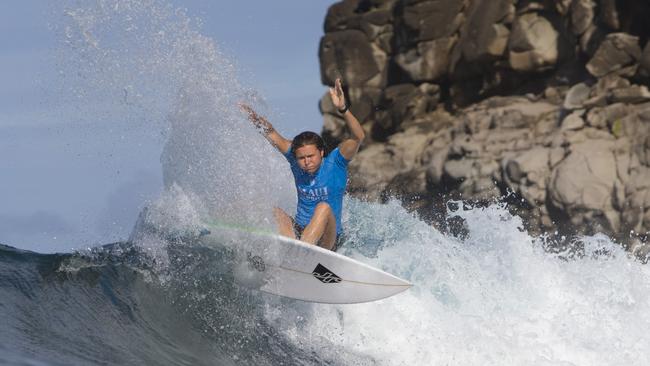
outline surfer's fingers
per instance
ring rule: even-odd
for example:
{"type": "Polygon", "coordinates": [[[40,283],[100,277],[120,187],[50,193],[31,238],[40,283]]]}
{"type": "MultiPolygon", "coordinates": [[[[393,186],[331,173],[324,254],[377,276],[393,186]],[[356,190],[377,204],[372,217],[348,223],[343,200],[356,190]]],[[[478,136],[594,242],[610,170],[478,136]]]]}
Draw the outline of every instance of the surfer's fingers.
{"type": "Polygon", "coordinates": [[[241,111],[244,112],[248,113],[249,115],[254,113],[251,107],[246,104],[243,102],[238,102],[237,104],[241,111]]]}
{"type": "Polygon", "coordinates": [[[343,97],[343,93],[341,81],[342,80],[338,79],[336,81],[336,89],[337,95],[341,98],[343,97]]]}

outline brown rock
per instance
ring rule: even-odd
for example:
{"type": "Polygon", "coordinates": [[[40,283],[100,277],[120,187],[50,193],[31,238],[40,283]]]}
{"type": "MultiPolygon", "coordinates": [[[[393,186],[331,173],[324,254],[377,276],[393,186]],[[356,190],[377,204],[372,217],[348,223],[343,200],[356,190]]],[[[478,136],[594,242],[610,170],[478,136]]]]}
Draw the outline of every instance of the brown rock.
{"type": "MultiPolygon", "coordinates": [[[[361,29],[366,35],[370,41],[374,41],[381,36],[387,35],[392,38],[393,32],[393,26],[390,24],[380,25],[376,25],[372,23],[362,20],[360,25],[361,29]]],[[[382,45],[382,49],[386,46],[382,45]]]]}
{"type": "Polygon", "coordinates": [[[494,122],[496,126],[503,128],[513,128],[532,127],[542,118],[550,113],[557,112],[558,107],[545,101],[533,102],[526,98],[518,97],[495,97],[488,100],[487,106],[491,109],[491,113],[496,117],[494,122]],[[494,103],[499,100],[502,105],[494,103]]]}
{"type": "Polygon", "coordinates": [[[564,100],[563,104],[563,108],[569,110],[578,109],[584,107],[584,102],[588,99],[591,92],[591,88],[584,83],[578,83],[570,88],[567,93],[564,100]]]}
{"type": "Polygon", "coordinates": [[[617,7],[616,0],[601,0],[600,5],[601,9],[600,13],[600,17],[604,24],[605,24],[610,28],[614,30],[619,30],[620,28],[619,16],[617,7]]]}
{"type": "Polygon", "coordinates": [[[640,62],[639,69],[639,75],[643,77],[650,77],[650,42],[647,42],[643,50],[640,62]]]}
{"type": "Polygon", "coordinates": [[[580,50],[589,57],[593,57],[599,45],[606,35],[602,29],[591,23],[587,28],[582,34],[579,39],[580,50]]]}
{"type": "Polygon", "coordinates": [[[423,133],[417,125],[402,132],[392,135],[389,141],[389,149],[393,154],[395,160],[401,168],[400,171],[406,171],[415,169],[421,167],[421,160],[425,149],[431,142],[431,135],[423,133]]]}
{"type": "Polygon", "coordinates": [[[504,22],[514,14],[514,6],[512,0],[495,0],[491,1],[472,1],[466,13],[466,20],[462,27],[459,42],[452,56],[452,69],[455,69],[455,64],[462,59],[468,63],[484,62],[503,52],[502,48],[503,38],[506,34],[507,28],[500,26],[499,23],[504,22]]]}
{"type": "Polygon", "coordinates": [[[640,232],[645,228],[649,227],[648,213],[650,212],[650,169],[646,167],[633,170],[630,180],[626,184],[625,188],[626,194],[626,199],[624,205],[622,218],[626,229],[640,232]]]}
{"type": "Polygon", "coordinates": [[[584,101],[583,106],[588,109],[596,107],[604,107],[608,104],[607,95],[603,94],[601,95],[596,95],[584,101]]]}
{"type": "Polygon", "coordinates": [[[515,20],[512,32],[509,40],[508,47],[510,51],[509,60],[510,65],[514,70],[521,71],[532,71],[544,69],[553,66],[557,62],[558,56],[558,33],[547,19],[534,13],[529,13],[521,15],[515,20]]]}
{"type": "Polygon", "coordinates": [[[332,102],[331,99],[329,91],[326,91],[321,98],[319,102],[319,109],[322,115],[323,114],[332,114],[336,115],[338,113],[336,108],[332,102]]]}
{"type": "Polygon", "coordinates": [[[615,74],[609,74],[600,78],[594,87],[594,93],[598,95],[608,95],[613,89],[626,88],[631,85],[630,81],[615,74]]]}
{"type": "MultiPolygon", "coordinates": [[[[620,180],[625,183],[630,180],[631,160],[631,151],[630,147],[631,143],[629,139],[625,138],[620,138],[622,139],[617,140],[614,152],[615,157],[617,166],[617,174],[620,180]]],[[[618,203],[622,203],[624,201],[624,197],[619,197],[618,203]]]]}
{"type": "Polygon", "coordinates": [[[546,100],[551,103],[558,104],[562,103],[561,95],[560,94],[557,88],[549,86],[545,88],[543,95],[546,100]]]}
{"type": "Polygon", "coordinates": [[[385,193],[387,186],[398,176],[406,177],[417,176],[422,180],[413,183],[410,189],[403,191],[413,193],[419,189],[413,188],[425,185],[425,170],[421,163],[421,158],[427,146],[431,143],[432,135],[423,133],[419,127],[415,126],[403,132],[394,134],[386,144],[372,144],[358,153],[354,160],[350,161],[350,170],[356,172],[350,178],[350,191],[359,192],[369,199],[380,199],[385,193]],[[413,170],[418,170],[417,174],[413,175],[413,170]]]}
{"type": "Polygon", "coordinates": [[[417,208],[412,205],[426,193],[426,174],[424,169],[414,169],[397,175],[387,184],[381,194],[383,200],[390,198],[397,198],[402,200],[406,204],[410,204],[410,209],[417,208]]]}
{"type": "Polygon", "coordinates": [[[566,157],[568,151],[564,148],[551,148],[549,154],[549,164],[551,168],[553,168],[566,157]]]}
{"type": "Polygon", "coordinates": [[[449,66],[449,54],[456,41],[456,38],[442,38],[436,40],[418,43],[416,48],[411,49],[404,53],[396,55],[394,59],[396,63],[410,79],[416,82],[429,81],[435,81],[446,74],[449,66]]]}
{"type": "Polygon", "coordinates": [[[442,179],[444,172],[444,164],[448,157],[449,148],[444,146],[437,148],[433,149],[433,148],[427,150],[423,158],[423,164],[426,170],[426,178],[429,183],[433,185],[438,185],[442,183],[442,179]]]}
{"type": "Polygon", "coordinates": [[[480,153],[481,147],[481,143],[474,139],[468,135],[460,134],[455,137],[451,143],[450,150],[449,149],[450,154],[457,157],[474,158],[478,158],[480,153]]]}
{"type": "Polygon", "coordinates": [[[608,35],[599,47],[593,57],[586,66],[587,70],[593,75],[597,77],[602,77],[610,73],[623,70],[636,64],[641,57],[641,50],[638,43],[639,38],[625,33],[613,33],[608,35]]]}
{"type": "Polygon", "coordinates": [[[600,129],[607,129],[614,121],[622,118],[626,116],[631,112],[629,108],[625,105],[620,103],[616,103],[602,108],[594,108],[590,110],[587,114],[587,121],[589,126],[600,129]]]}
{"type": "Polygon", "coordinates": [[[497,199],[501,196],[501,192],[495,184],[495,180],[490,177],[477,177],[476,179],[468,180],[461,183],[459,189],[464,199],[486,202],[493,201],[497,199]]]}
{"type": "Polygon", "coordinates": [[[336,3],[330,6],[327,13],[324,24],[324,29],[326,33],[350,29],[363,29],[363,22],[377,25],[383,25],[391,23],[394,20],[392,16],[394,5],[398,0],[345,0],[336,3]]]}
{"type": "Polygon", "coordinates": [[[614,103],[619,103],[617,102],[635,104],[650,101],[650,92],[646,86],[637,85],[633,85],[626,88],[613,89],[611,96],[611,102],[614,103]]]}
{"type": "Polygon", "coordinates": [[[336,146],[339,142],[343,140],[347,131],[345,121],[341,118],[333,114],[323,114],[323,125],[321,134],[325,141],[328,146],[336,146]]]}
{"type": "Polygon", "coordinates": [[[498,162],[494,160],[483,160],[485,161],[481,161],[479,168],[479,174],[480,176],[491,177],[497,175],[501,175],[500,172],[500,166],[498,162]]]}
{"type": "Polygon", "coordinates": [[[454,180],[463,180],[470,177],[474,176],[475,165],[475,161],[472,159],[463,159],[459,160],[448,160],[444,163],[443,170],[445,174],[454,180]]]}
{"type": "MultiPolygon", "coordinates": [[[[398,89],[391,89],[394,87],[389,87],[386,91],[385,99],[382,103],[382,107],[386,108],[386,104],[391,106],[387,108],[392,112],[386,114],[393,120],[389,124],[394,127],[407,128],[412,124],[419,124],[418,117],[421,118],[430,112],[436,110],[440,96],[440,88],[437,84],[422,83],[416,88],[404,88],[397,84],[398,89]]],[[[412,85],[410,84],[400,84],[403,85],[412,85]]]]}
{"type": "Polygon", "coordinates": [[[448,38],[456,32],[461,23],[462,17],[463,0],[433,0],[429,1],[415,0],[406,0],[399,4],[397,10],[399,20],[397,28],[399,46],[403,48],[424,41],[429,41],[444,38],[448,38]]]}
{"type": "Polygon", "coordinates": [[[370,87],[379,88],[383,88],[387,85],[388,77],[388,64],[389,58],[385,51],[380,48],[378,44],[374,43],[370,43],[371,46],[373,57],[378,65],[379,71],[375,76],[371,78],[366,82],[365,86],[370,87]]]}
{"type": "Polygon", "coordinates": [[[585,123],[582,117],[583,112],[577,111],[568,115],[562,122],[561,129],[564,130],[578,130],[584,127],[585,123]]]}
{"type": "Polygon", "coordinates": [[[362,86],[386,68],[385,60],[376,60],[373,48],[364,33],[358,30],[346,30],[328,33],[321,39],[319,53],[319,57],[321,61],[321,75],[322,83],[328,85],[333,85],[334,81],[337,77],[341,77],[349,86],[362,86]]]}
{"type": "Polygon", "coordinates": [[[586,127],[578,131],[566,130],[561,132],[565,135],[566,142],[570,145],[576,145],[591,141],[592,140],[600,140],[607,141],[612,140],[612,144],[616,138],[612,134],[607,131],[590,127],[586,127]]]}
{"type": "Polygon", "coordinates": [[[569,12],[572,2],[572,0],[555,0],[555,6],[559,14],[564,15],[565,15],[569,12]]]}
{"type": "Polygon", "coordinates": [[[414,101],[414,111],[416,115],[422,115],[437,108],[440,98],[440,88],[437,84],[423,83],[418,86],[419,92],[414,101]]]}
{"type": "Polygon", "coordinates": [[[594,12],[594,8],[596,5],[593,0],[574,0],[571,5],[571,14],[572,32],[576,35],[581,35],[592,25],[595,13],[594,12]]]}
{"type": "MultiPolygon", "coordinates": [[[[508,28],[501,24],[493,24],[485,38],[484,47],[477,49],[477,54],[481,55],[485,55],[489,57],[495,57],[503,55],[505,51],[507,46],[510,33],[508,28]]],[[[483,56],[476,56],[477,58],[483,56]]]]}
{"type": "Polygon", "coordinates": [[[387,7],[375,10],[370,11],[364,14],[362,18],[362,23],[364,22],[378,26],[391,25],[394,21],[392,5],[388,5],[387,7]]]}
{"type": "Polygon", "coordinates": [[[464,54],[466,60],[472,62],[483,60],[489,60],[503,55],[507,47],[510,32],[508,28],[502,24],[492,24],[484,29],[484,33],[477,37],[475,47],[465,47],[463,54],[464,54]]]}
{"type": "Polygon", "coordinates": [[[541,147],[536,147],[521,154],[513,155],[504,158],[502,162],[504,174],[506,181],[512,184],[512,188],[517,188],[515,184],[540,183],[544,182],[542,178],[548,175],[549,169],[549,149],[541,147]]]}
{"type": "Polygon", "coordinates": [[[394,35],[391,31],[387,33],[383,33],[379,35],[375,41],[378,47],[382,49],[386,54],[392,55],[394,52],[393,45],[393,41],[394,35]]]}
{"type": "MultiPolygon", "coordinates": [[[[380,102],[382,91],[380,88],[366,87],[359,88],[355,87],[350,87],[348,90],[347,96],[350,102],[350,109],[360,121],[365,122],[374,118],[374,113],[380,102]]],[[[327,91],[325,97],[330,98],[327,91]]]]}
{"type": "Polygon", "coordinates": [[[356,155],[349,165],[350,170],[356,173],[350,175],[349,186],[349,191],[354,192],[363,193],[365,197],[372,200],[376,200],[380,198],[381,193],[389,182],[399,173],[401,169],[392,158],[392,154],[388,151],[386,146],[381,144],[372,144],[367,147],[356,155]]]}
{"type": "Polygon", "coordinates": [[[597,230],[601,226],[608,230],[618,231],[620,223],[612,204],[612,194],[617,177],[616,168],[616,162],[612,153],[612,143],[608,141],[601,141],[593,140],[572,146],[572,152],[553,170],[549,192],[552,204],[557,208],[564,211],[566,216],[570,219],[572,224],[578,226],[588,224],[597,230]]]}
{"type": "MultiPolygon", "coordinates": [[[[569,222],[573,233],[606,232],[609,236],[633,230],[647,231],[650,227],[650,83],[650,43],[641,51],[638,42],[650,37],[644,29],[644,7],[613,0],[401,0],[347,0],[330,7],[321,52],[323,80],[330,84],[336,76],[346,79],[351,107],[370,137],[350,166],[351,191],[370,199],[382,200],[389,196],[398,196],[409,210],[433,204],[440,193],[485,202],[501,195],[500,189],[510,188],[522,199],[517,211],[531,233],[555,229],[555,225],[569,222]],[[590,60],[586,69],[595,79],[585,73],[584,59],[590,60]],[[607,34],[615,28],[628,33],[607,34]]],[[[345,138],[346,126],[327,97],[320,102],[324,118],[323,134],[330,141],[345,138]]]]}
{"type": "Polygon", "coordinates": [[[542,137],[548,135],[557,130],[558,120],[560,116],[559,112],[555,113],[547,113],[539,118],[532,126],[533,134],[541,138],[542,137]]]}
{"type": "Polygon", "coordinates": [[[386,49],[385,38],[392,39],[394,26],[393,25],[394,20],[392,6],[391,8],[385,9],[372,10],[362,15],[359,21],[359,28],[365,33],[369,40],[374,41],[378,41],[378,45],[387,52],[392,48],[392,44],[386,49]]]}
{"type": "Polygon", "coordinates": [[[324,25],[325,32],[331,32],[343,30],[351,28],[359,28],[359,16],[355,12],[361,0],[349,0],[336,3],[329,7],[325,20],[324,25]]]}
{"type": "Polygon", "coordinates": [[[411,97],[417,93],[417,88],[411,84],[401,84],[387,87],[379,103],[379,107],[385,112],[377,115],[377,119],[373,127],[372,137],[378,140],[384,140],[389,135],[397,131],[398,127],[402,124],[409,114],[409,105],[411,101],[411,97]]]}

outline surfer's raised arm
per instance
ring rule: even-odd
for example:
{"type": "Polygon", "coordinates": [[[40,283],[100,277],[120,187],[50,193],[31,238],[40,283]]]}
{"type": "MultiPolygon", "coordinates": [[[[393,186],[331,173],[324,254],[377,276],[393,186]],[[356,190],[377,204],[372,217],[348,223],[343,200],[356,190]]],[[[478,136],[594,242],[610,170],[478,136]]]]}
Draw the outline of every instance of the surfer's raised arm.
{"type": "Polygon", "coordinates": [[[248,118],[259,131],[264,135],[267,140],[283,154],[287,153],[291,145],[291,141],[286,139],[277,132],[269,121],[265,117],[258,114],[248,105],[240,102],[239,106],[242,111],[246,113],[248,118]]]}
{"type": "Polygon", "coordinates": [[[365,133],[361,125],[357,119],[348,108],[341,84],[341,80],[337,77],[334,88],[329,89],[331,98],[334,105],[343,116],[347,126],[351,134],[351,138],[347,139],[340,143],[339,149],[344,158],[349,161],[356,155],[361,144],[365,137],[365,133]]]}

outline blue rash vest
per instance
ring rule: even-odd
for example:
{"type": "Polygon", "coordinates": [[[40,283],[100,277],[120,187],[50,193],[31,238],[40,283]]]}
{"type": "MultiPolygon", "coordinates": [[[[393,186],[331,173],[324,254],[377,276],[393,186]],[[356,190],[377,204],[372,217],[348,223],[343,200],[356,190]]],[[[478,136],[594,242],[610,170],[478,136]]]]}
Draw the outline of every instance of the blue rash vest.
{"type": "Polygon", "coordinates": [[[284,155],[291,167],[295,182],[297,193],[297,212],[295,218],[295,222],[303,228],[308,225],[314,213],[316,205],[320,202],[324,202],[328,203],[332,210],[336,220],[336,232],[338,236],[342,230],[341,221],[342,203],[347,181],[347,170],[348,162],[342,155],[337,147],[327,156],[323,158],[319,170],[314,174],[310,174],[302,170],[299,166],[291,148],[284,155]]]}

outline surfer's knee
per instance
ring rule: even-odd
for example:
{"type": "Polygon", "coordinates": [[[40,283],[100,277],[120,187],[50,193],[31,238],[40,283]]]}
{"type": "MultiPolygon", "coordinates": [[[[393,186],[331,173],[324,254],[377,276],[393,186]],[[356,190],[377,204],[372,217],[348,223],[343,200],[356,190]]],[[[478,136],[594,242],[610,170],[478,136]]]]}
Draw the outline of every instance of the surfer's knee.
{"type": "Polygon", "coordinates": [[[331,213],[333,212],[331,206],[326,202],[320,202],[316,205],[315,210],[316,211],[327,213],[331,213]]]}
{"type": "Polygon", "coordinates": [[[295,238],[293,227],[293,220],[285,211],[278,207],[274,207],[273,210],[274,217],[280,234],[291,238],[295,238]]]}
{"type": "Polygon", "coordinates": [[[294,223],[292,219],[285,211],[280,208],[276,207],[274,207],[273,212],[274,217],[277,223],[282,226],[290,226],[294,223]]]}
{"type": "Polygon", "coordinates": [[[277,218],[282,218],[289,217],[289,215],[282,209],[278,207],[273,207],[273,215],[277,218]]]}

